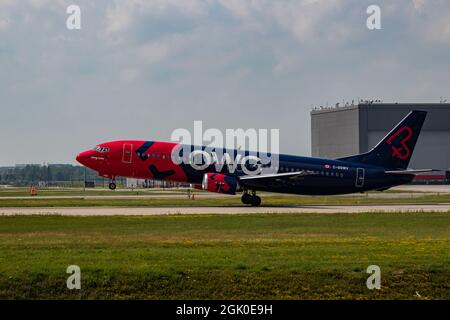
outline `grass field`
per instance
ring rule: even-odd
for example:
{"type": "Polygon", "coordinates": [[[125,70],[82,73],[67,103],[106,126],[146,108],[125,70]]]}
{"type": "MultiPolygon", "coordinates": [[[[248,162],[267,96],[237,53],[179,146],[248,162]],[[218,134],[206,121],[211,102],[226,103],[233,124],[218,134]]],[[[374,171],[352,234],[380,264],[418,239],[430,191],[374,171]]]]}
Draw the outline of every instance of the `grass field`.
{"type": "Polygon", "coordinates": [[[130,217],[87,217],[31,216],[0,217],[0,298],[75,299],[260,299],[450,299],[450,213],[371,213],[367,214],[327,215],[312,214],[218,215],[185,215],[130,217]],[[81,267],[82,290],[67,290],[66,285],[66,267],[73,264],[81,267]],[[381,266],[381,290],[367,290],[366,285],[366,268],[373,264],[381,266]]]}

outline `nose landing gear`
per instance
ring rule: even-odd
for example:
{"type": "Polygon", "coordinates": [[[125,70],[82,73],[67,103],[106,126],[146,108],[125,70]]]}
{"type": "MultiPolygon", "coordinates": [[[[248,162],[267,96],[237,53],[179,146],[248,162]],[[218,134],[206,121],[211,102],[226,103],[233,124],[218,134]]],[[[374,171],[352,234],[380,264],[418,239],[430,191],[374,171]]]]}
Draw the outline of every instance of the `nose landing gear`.
{"type": "Polygon", "coordinates": [[[261,202],[261,198],[258,196],[256,196],[256,192],[254,191],[253,190],[251,194],[247,191],[244,191],[243,196],[242,194],[241,200],[243,204],[249,204],[252,206],[257,207],[255,206],[260,206],[261,202]]]}

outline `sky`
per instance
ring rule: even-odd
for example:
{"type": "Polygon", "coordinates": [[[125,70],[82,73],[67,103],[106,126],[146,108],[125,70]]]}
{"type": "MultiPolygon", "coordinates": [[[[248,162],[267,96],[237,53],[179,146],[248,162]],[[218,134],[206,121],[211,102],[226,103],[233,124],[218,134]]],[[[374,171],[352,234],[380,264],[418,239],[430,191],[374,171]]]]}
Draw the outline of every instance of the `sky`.
{"type": "Polygon", "coordinates": [[[279,129],[281,153],[310,155],[310,111],[313,106],[333,105],[337,102],[380,99],[386,102],[437,102],[450,97],[450,1],[443,0],[220,0],[0,0],[0,165],[12,165],[18,163],[75,163],[76,154],[101,142],[121,139],[170,140],[172,131],[178,128],[193,129],[193,120],[203,120],[203,128],[252,128],[279,129]],[[366,25],[367,7],[375,3],[381,8],[381,30],[369,30],[366,25]],[[70,30],[66,28],[67,7],[74,4],[81,8],[81,30],[70,30]]]}

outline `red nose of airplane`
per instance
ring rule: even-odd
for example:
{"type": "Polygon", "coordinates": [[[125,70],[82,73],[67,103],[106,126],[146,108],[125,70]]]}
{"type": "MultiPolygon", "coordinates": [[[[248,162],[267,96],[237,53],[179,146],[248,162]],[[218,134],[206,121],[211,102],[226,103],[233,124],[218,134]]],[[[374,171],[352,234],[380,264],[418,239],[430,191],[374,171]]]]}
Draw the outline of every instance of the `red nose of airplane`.
{"type": "Polygon", "coordinates": [[[93,151],[91,150],[86,151],[82,152],[77,155],[76,160],[80,163],[86,166],[88,166],[89,162],[90,162],[93,151]]]}

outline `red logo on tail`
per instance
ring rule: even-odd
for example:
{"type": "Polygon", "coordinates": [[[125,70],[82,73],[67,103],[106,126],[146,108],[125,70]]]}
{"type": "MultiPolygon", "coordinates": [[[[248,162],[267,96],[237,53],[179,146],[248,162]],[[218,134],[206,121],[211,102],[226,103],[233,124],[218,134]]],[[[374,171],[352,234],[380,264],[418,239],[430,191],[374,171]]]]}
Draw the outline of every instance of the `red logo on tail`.
{"type": "Polygon", "coordinates": [[[411,128],[407,126],[401,128],[391,136],[387,139],[387,143],[392,146],[392,157],[396,157],[402,160],[404,160],[408,159],[411,153],[410,149],[409,148],[406,144],[406,142],[410,140],[413,134],[413,132],[411,128]],[[396,147],[392,145],[392,140],[394,139],[400,134],[406,130],[407,134],[400,142],[401,146],[400,147],[396,147]]]}

